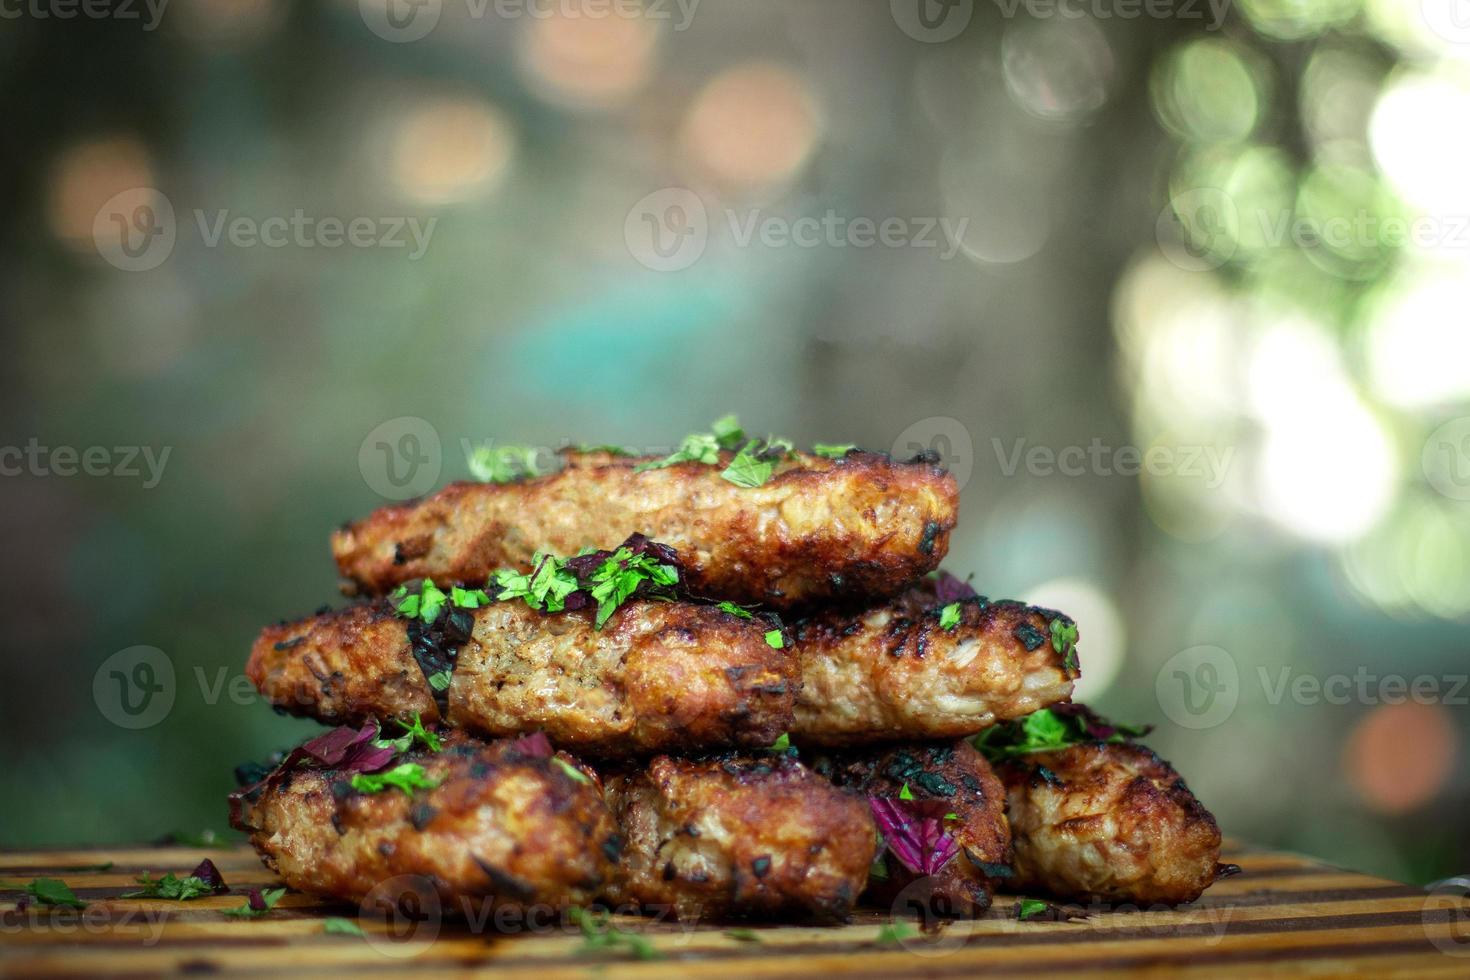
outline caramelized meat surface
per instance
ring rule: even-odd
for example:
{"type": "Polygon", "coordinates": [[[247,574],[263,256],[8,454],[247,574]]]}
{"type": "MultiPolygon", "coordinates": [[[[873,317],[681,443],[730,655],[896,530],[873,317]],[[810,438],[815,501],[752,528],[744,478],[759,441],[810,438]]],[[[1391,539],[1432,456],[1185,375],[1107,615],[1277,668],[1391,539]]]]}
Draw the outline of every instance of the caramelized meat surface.
{"type": "Polygon", "coordinates": [[[247,834],[267,865],[293,889],[360,903],[380,885],[405,875],[432,891],[445,914],[466,912],[465,904],[487,899],[498,905],[561,907],[589,902],[610,877],[621,845],[614,823],[594,781],[576,779],[547,752],[529,752],[519,742],[482,743],[458,733],[450,733],[439,752],[413,751],[392,762],[419,764],[434,786],[409,793],[393,787],[369,794],[352,789],[352,774],[333,769],[297,768],[278,772],[232,798],[232,824],[247,834]]]}
{"type": "Polygon", "coordinates": [[[765,640],[766,625],[700,604],[633,600],[618,609],[600,631],[594,629],[591,609],[549,614],[510,601],[440,614],[445,629],[412,639],[410,621],[395,615],[387,601],[378,601],[264,629],[251,651],[246,674],[267,699],[282,709],[335,724],[415,715],[491,737],[542,731],[559,746],[603,756],[734,746],[766,746],[789,728],[800,673],[790,651],[773,649],[765,640]],[[454,650],[453,668],[442,691],[430,685],[435,668],[420,666],[426,645],[436,658],[454,650]]]}
{"type": "Polygon", "coordinates": [[[660,756],[642,770],[607,776],[607,796],[625,841],[620,877],[605,891],[611,903],[636,905],[648,910],[670,908],[683,921],[737,917],[839,920],[846,916],[863,888],[876,848],[874,824],[864,798],[838,788],[785,754],[692,760],[660,756]]]}
{"type": "Polygon", "coordinates": [[[932,584],[925,581],[893,599],[860,612],[828,611],[798,623],[794,630],[803,679],[792,734],[801,744],[837,746],[910,739],[952,739],[974,734],[998,722],[1020,717],[1069,697],[1079,670],[1054,648],[1050,625],[1060,614],[1010,601],[990,601],[978,597],[959,602],[959,620],[947,630],[941,623],[943,607],[935,597],[932,584]]]}
{"type": "Polygon", "coordinates": [[[1014,840],[1017,889],[1043,891],[1070,900],[1173,905],[1195,900],[1217,878],[1221,835],[1213,815],[1201,804],[1170,765],[1141,745],[1126,743],[1088,743],[1050,752],[1029,754],[996,765],[1007,790],[1009,819],[1014,840]]]}
{"type": "Polygon", "coordinates": [[[639,458],[571,453],[568,467],[555,474],[515,483],[455,483],[424,499],[383,509],[334,533],[332,546],[341,573],[361,590],[377,594],[414,578],[481,585],[494,570],[508,566],[529,572],[536,550],[571,556],[584,546],[611,547],[637,531],[676,549],[685,568],[685,586],[692,594],[786,609],[826,601],[889,596],[940,564],[957,518],[958,492],[954,479],[931,461],[897,462],[882,454],[854,451],[839,461],[802,453],[778,464],[774,475],[760,487],[741,487],[720,477],[733,454],[722,453],[720,465],[686,463],[635,473],[639,458]]]}
{"type": "Polygon", "coordinates": [[[998,882],[1010,877],[1011,837],[1005,814],[1005,790],[987,762],[967,741],[955,743],[911,743],[871,750],[854,750],[818,755],[812,764],[817,771],[866,795],[898,800],[906,785],[916,804],[955,816],[942,824],[959,845],[959,852],[933,876],[924,876],[904,866],[890,850],[882,854],[882,874],[870,875],[866,899],[884,908],[902,905],[898,912],[947,917],[976,915],[988,909],[998,882]]]}

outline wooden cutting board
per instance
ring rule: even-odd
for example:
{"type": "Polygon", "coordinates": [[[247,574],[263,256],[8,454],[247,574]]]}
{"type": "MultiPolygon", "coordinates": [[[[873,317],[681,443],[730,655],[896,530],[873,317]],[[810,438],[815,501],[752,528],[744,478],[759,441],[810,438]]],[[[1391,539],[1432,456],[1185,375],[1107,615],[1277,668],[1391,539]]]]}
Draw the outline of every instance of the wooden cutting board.
{"type": "Polygon", "coordinates": [[[865,910],[843,927],[755,926],[731,936],[728,925],[692,928],[631,917],[614,917],[614,926],[647,935],[662,958],[642,962],[625,953],[587,950],[577,927],[553,924],[534,934],[505,935],[448,922],[401,923],[371,918],[358,920],[366,936],[328,934],[325,919],[355,914],[355,908],[325,904],[302,894],[287,894],[272,912],[259,919],[235,919],[220,912],[244,901],[237,894],[180,902],[116,898],[142,873],[186,875],[202,857],[211,857],[235,890],[278,884],[249,849],[208,850],[180,847],[133,847],[0,853],[0,878],[7,884],[39,877],[61,878],[89,905],[84,912],[33,905],[17,912],[17,892],[0,892],[0,974],[17,976],[209,973],[458,973],[480,968],[516,976],[674,977],[728,975],[750,977],[848,975],[1009,976],[1121,976],[1142,973],[1201,976],[1269,976],[1470,977],[1470,901],[1324,865],[1298,856],[1229,844],[1226,859],[1242,865],[1242,874],[1217,883],[1200,901],[1182,909],[1162,911],[1101,911],[1073,921],[1017,921],[1015,897],[1001,896],[985,919],[949,923],[936,934],[880,942],[888,915],[865,910]]]}

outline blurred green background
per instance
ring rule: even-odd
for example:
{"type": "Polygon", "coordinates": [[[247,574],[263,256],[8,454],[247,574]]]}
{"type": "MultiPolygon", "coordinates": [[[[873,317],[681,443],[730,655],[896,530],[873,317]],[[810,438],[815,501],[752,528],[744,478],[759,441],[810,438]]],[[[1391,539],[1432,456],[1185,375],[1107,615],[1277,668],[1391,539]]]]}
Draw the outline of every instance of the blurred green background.
{"type": "Polygon", "coordinates": [[[1231,834],[1418,882],[1464,872],[1470,531],[1470,30],[1450,0],[1007,1],[599,2],[175,0],[163,10],[63,19],[41,0],[0,24],[4,166],[0,316],[9,335],[0,362],[4,638],[0,677],[11,761],[0,773],[0,845],[127,841],[223,825],[232,769],[311,730],[258,704],[239,673],[257,627],[335,599],[329,529],[394,497],[466,475],[463,445],[492,440],[550,446],[581,440],[661,447],[733,409],[752,430],[888,450],[940,449],[965,485],[948,566],[992,596],[1021,596],[1070,611],[1082,625],[1083,694],[1108,713],[1158,725],[1150,742],[1178,766],[1231,834]]]}

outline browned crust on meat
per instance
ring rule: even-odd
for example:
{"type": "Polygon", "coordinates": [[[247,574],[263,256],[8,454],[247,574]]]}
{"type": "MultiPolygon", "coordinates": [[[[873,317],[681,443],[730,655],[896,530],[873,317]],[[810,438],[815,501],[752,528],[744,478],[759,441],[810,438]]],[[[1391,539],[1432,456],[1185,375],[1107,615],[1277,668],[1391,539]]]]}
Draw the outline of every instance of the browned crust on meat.
{"type": "Polygon", "coordinates": [[[796,648],[802,663],[802,686],[792,735],[804,744],[836,746],[920,738],[955,738],[972,735],[996,723],[1017,718],[1070,697],[1078,669],[1066,667],[1052,644],[1049,623],[1057,614],[1011,601],[966,600],[960,604],[960,622],[949,631],[940,627],[941,608],[927,584],[856,614],[832,610],[799,623],[795,628],[796,648]],[[1036,646],[1028,651],[1025,636],[1036,646]]]}
{"type": "Polygon", "coordinates": [[[591,609],[545,615],[517,602],[500,602],[474,611],[471,639],[460,648],[443,718],[413,652],[405,622],[380,601],[265,629],[252,647],[246,674],[272,705],[330,723],[361,722],[373,717],[411,719],[413,714],[492,737],[543,731],[558,745],[603,756],[719,747],[768,745],[789,728],[800,673],[789,651],[772,649],[763,636],[767,627],[703,605],[633,600],[614,613],[601,631],[594,630],[591,609]]]}
{"type": "Polygon", "coordinates": [[[671,909],[680,920],[740,917],[839,920],[846,916],[863,887],[876,848],[875,829],[866,802],[821,778],[789,756],[731,757],[698,761],[661,756],[639,773],[607,776],[608,799],[626,843],[619,877],[605,892],[611,903],[634,905],[649,911],[671,909]]]}
{"type": "Polygon", "coordinates": [[[409,795],[395,788],[367,795],[351,789],[351,775],[334,770],[295,769],[240,795],[236,827],[247,833],[266,864],[292,889],[360,903],[376,889],[394,901],[404,889],[433,893],[445,915],[484,912],[478,902],[488,899],[495,906],[561,908],[590,901],[611,875],[621,841],[595,782],[575,780],[551,759],[524,755],[511,743],[486,744],[452,732],[439,753],[412,752],[393,761],[418,763],[438,785],[409,795]]]}
{"type": "Polygon", "coordinates": [[[1195,900],[1216,879],[1221,837],[1215,818],[1197,799],[1169,764],[1141,745],[1122,743],[1090,743],[1052,752],[1025,755],[996,766],[1008,792],[1008,812],[1014,839],[1017,888],[1048,892],[1066,899],[1153,905],[1174,905],[1195,900]]]}
{"type": "Polygon", "coordinates": [[[988,909],[998,882],[1004,880],[1011,861],[1011,837],[1004,810],[1006,797],[1004,788],[986,760],[966,740],[951,744],[911,743],[878,749],[839,752],[815,757],[812,768],[844,786],[851,786],[866,795],[897,798],[906,784],[916,801],[939,800],[959,818],[946,824],[960,846],[960,853],[935,875],[923,877],[903,866],[889,851],[883,854],[885,877],[870,876],[865,900],[898,913],[940,917],[975,916],[988,909]]]}
{"type": "Polygon", "coordinates": [[[693,594],[787,609],[821,601],[891,595],[940,564],[957,518],[958,492],[954,478],[930,461],[896,462],[881,453],[854,452],[837,461],[804,453],[779,465],[773,477],[759,488],[738,487],[719,476],[732,455],[724,452],[719,466],[688,463],[635,474],[638,458],[596,455],[578,459],[556,474],[511,484],[457,482],[422,500],[384,508],[333,533],[332,547],[342,574],[362,590],[376,594],[414,578],[482,584],[490,573],[505,566],[527,570],[537,549],[569,556],[585,546],[612,547],[636,531],[676,549],[685,568],[685,585],[693,594]]]}

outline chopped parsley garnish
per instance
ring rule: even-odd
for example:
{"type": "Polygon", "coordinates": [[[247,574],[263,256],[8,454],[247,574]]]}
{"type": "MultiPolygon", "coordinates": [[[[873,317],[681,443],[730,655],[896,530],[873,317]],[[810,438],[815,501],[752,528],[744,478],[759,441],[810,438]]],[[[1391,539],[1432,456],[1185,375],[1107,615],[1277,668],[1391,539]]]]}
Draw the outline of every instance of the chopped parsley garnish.
{"type": "Polygon", "coordinates": [[[494,580],[500,588],[497,600],[522,598],[531,608],[547,612],[557,612],[596,604],[595,628],[600,630],[615,610],[636,594],[659,598],[673,598],[673,588],[680,580],[676,553],[666,546],[655,543],[640,534],[633,534],[615,551],[585,551],[568,559],[537,552],[533,571],[529,575],[510,570],[495,572],[494,580]]]}
{"type": "Polygon", "coordinates": [[[584,454],[603,453],[618,456],[633,456],[638,454],[635,450],[625,446],[614,444],[597,444],[579,443],[572,447],[575,452],[584,454]]]}
{"type": "Polygon", "coordinates": [[[1038,752],[1051,751],[1089,742],[1124,742],[1147,734],[1152,726],[1133,726],[1112,724],[1082,704],[1066,703],[1039,710],[1019,719],[991,727],[973,738],[973,744],[992,762],[1038,752]]]}
{"type": "Polygon", "coordinates": [[[828,459],[841,459],[853,450],[857,448],[855,444],[825,444],[819,443],[814,445],[813,450],[814,454],[828,459]]]}
{"type": "Polygon", "coordinates": [[[65,906],[77,909],[87,909],[87,904],[78,898],[69,886],[59,879],[47,878],[38,878],[25,885],[0,885],[0,888],[21,890],[31,897],[45,905],[52,906],[65,906]]]}
{"type": "Polygon", "coordinates": [[[724,479],[738,486],[749,488],[759,487],[769,480],[774,470],[774,462],[768,459],[762,459],[757,455],[759,442],[753,439],[740,450],[721,474],[724,479]]]}
{"type": "Polygon", "coordinates": [[[531,447],[511,445],[494,446],[487,444],[471,450],[467,456],[467,462],[472,475],[477,481],[504,484],[524,478],[540,476],[545,472],[537,463],[538,450],[531,447]]]}
{"type": "Polygon", "coordinates": [[[738,486],[749,488],[762,486],[774,472],[775,461],[792,455],[795,448],[789,439],[770,436],[765,439],[748,439],[736,416],[731,414],[715,421],[709,432],[692,434],[684,438],[674,453],[662,458],[638,464],[633,471],[642,472],[687,463],[697,463],[713,466],[720,464],[720,451],[735,451],[735,456],[720,474],[724,479],[738,486]]]}
{"type": "Polygon", "coordinates": [[[961,605],[958,601],[947,605],[941,609],[939,623],[940,627],[947,631],[953,630],[961,621],[961,605]]]}
{"type": "Polygon", "coordinates": [[[358,923],[349,919],[341,917],[329,917],[324,920],[323,926],[325,934],[334,934],[358,936],[365,936],[364,932],[358,923]]]}
{"type": "Polygon", "coordinates": [[[1037,899],[1023,898],[1017,905],[1017,918],[1024,921],[1046,912],[1049,906],[1046,902],[1037,899]]]}
{"type": "Polygon", "coordinates": [[[726,600],[718,603],[717,608],[724,612],[734,615],[740,618],[749,620],[754,618],[752,613],[739,605],[733,602],[726,600]]]}
{"type": "Polygon", "coordinates": [[[638,933],[622,930],[610,924],[608,912],[572,906],[567,911],[567,918],[581,929],[583,942],[577,951],[579,955],[596,955],[606,952],[625,951],[642,960],[661,959],[662,955],[648,938],[638,933]]]}
{"type": "Polygon", "coordinates": [[[586,784],[590,784],[591,781],[587,775],[575,766],[560,757],[553,756],[551,761],[561,769],[567,776],[580,783],[586,784]]]}
{"type": "Polygon", "coordinates": [[[770,647],[777,649],[783,649],[785,645],[784,637],[780,629],[773,629],[765,633],[765,640],[770,647]]]}
{"type": "Polygon", "coordinates": [[[357,773],[352,776],[351,787],[356,791],[369,794],[381,792],[390,788],[396,788],[411,796],[417,789],[431,789],[439,785],[439,781],[428,776],[421,765],[414,763],[403,763],[390,770],[372,773],[357,773]]]}
{"type": "Polygon", "coordinates": [[[121,898],[155,898],[180,901],[185,901],[207,895],[224,893],[229,890],[216,866],[208,859],[204,859],[188,876],[181,878],[167,872],[161,879],[153,879],[147,872],[135,879],[143,888],[123,894],[121,898]]]}
{"type": "Polygon", "coordinates": [[[426,729],[422,723],[420,714],[416,712],[411,724],[396,718],[392,719],[394,724],[404,730],[404,735],[390,739],[379,738],[374,745],[392,748],[396,753],[408,752],[416,742],[420,743],[431,752],[438,752],[442,750],[442,742],[438,735],[426,729]]]}
{"type": "Polygon", "coordinates": [[[533,572],[524,574],[506,568],[495,573],[494,582],[501,589],[495,597],[499,600],[522,598],[533,609],[550,612],[563,611],[566,598],[580,587],[576,576],[566,568],[566,560],[553,555],[537,552],[533,559],[533,572]]]}
{"type": "Polygon", "coordinates": [[[680,574],[675,566],[660,563],[656,557],[648,553],[636,554],[626,546],[619,548],[593,572],[589,579],[591,586],[588,593],[598,604],[595,626],[600,629],[613,612],[637,591],[643,582],[648,581],[654,586],[670,587],[678,583],[680,574]]]}
{"type": "Polygon", "coordinates": [[[915,797],[907,782],[905,782],[900,789],[899,798],[900,800],[911,801],[915,799],[915,797]]]}
{"type": "Polygon", "coordinates": [[[468,590],[455,586],[447,594],[437,587],[432,580],[426,578],[421,581],[417,592],[410,592],[408,585],[399,585],[388,597],[399,615],[409,619],[418,619],[427,624],[433,624],[446,604],[457,608],[474,609],[491,602],[488,594],[482,590],[468,590]]]}
{"type": "Polygon", "coordinates": [[[903,922],[890,922],[881,927],[874,941],[878,945],[895,945],[916,935],[918,931],[911,924],[903,922]]]}
{"type": "Polygon", "coordinates": [[[256,918],[264,915],[273,909],[286,892],[286,887],[266,889],[250,889],[246,901],[243,905],[223,910],[222,914],[230,916],[245,918],[256,918]]]}
{"type": "Polygon", "coordinates": [[[1078,640],[1078,629],[1075,622],[1063,615],[1051,620],[1049,628],[1053,648],[1063,659],[1063,668],[1069,671],[1075,670],[1078,665],[1076,645],[1078,640]]]}
{"type": "Polygon", "coordinates": [[[769,746],[768,751],[777,752],[784,752],[790,749],[790,738],[789,733],[784,733],[769,746]]]}

